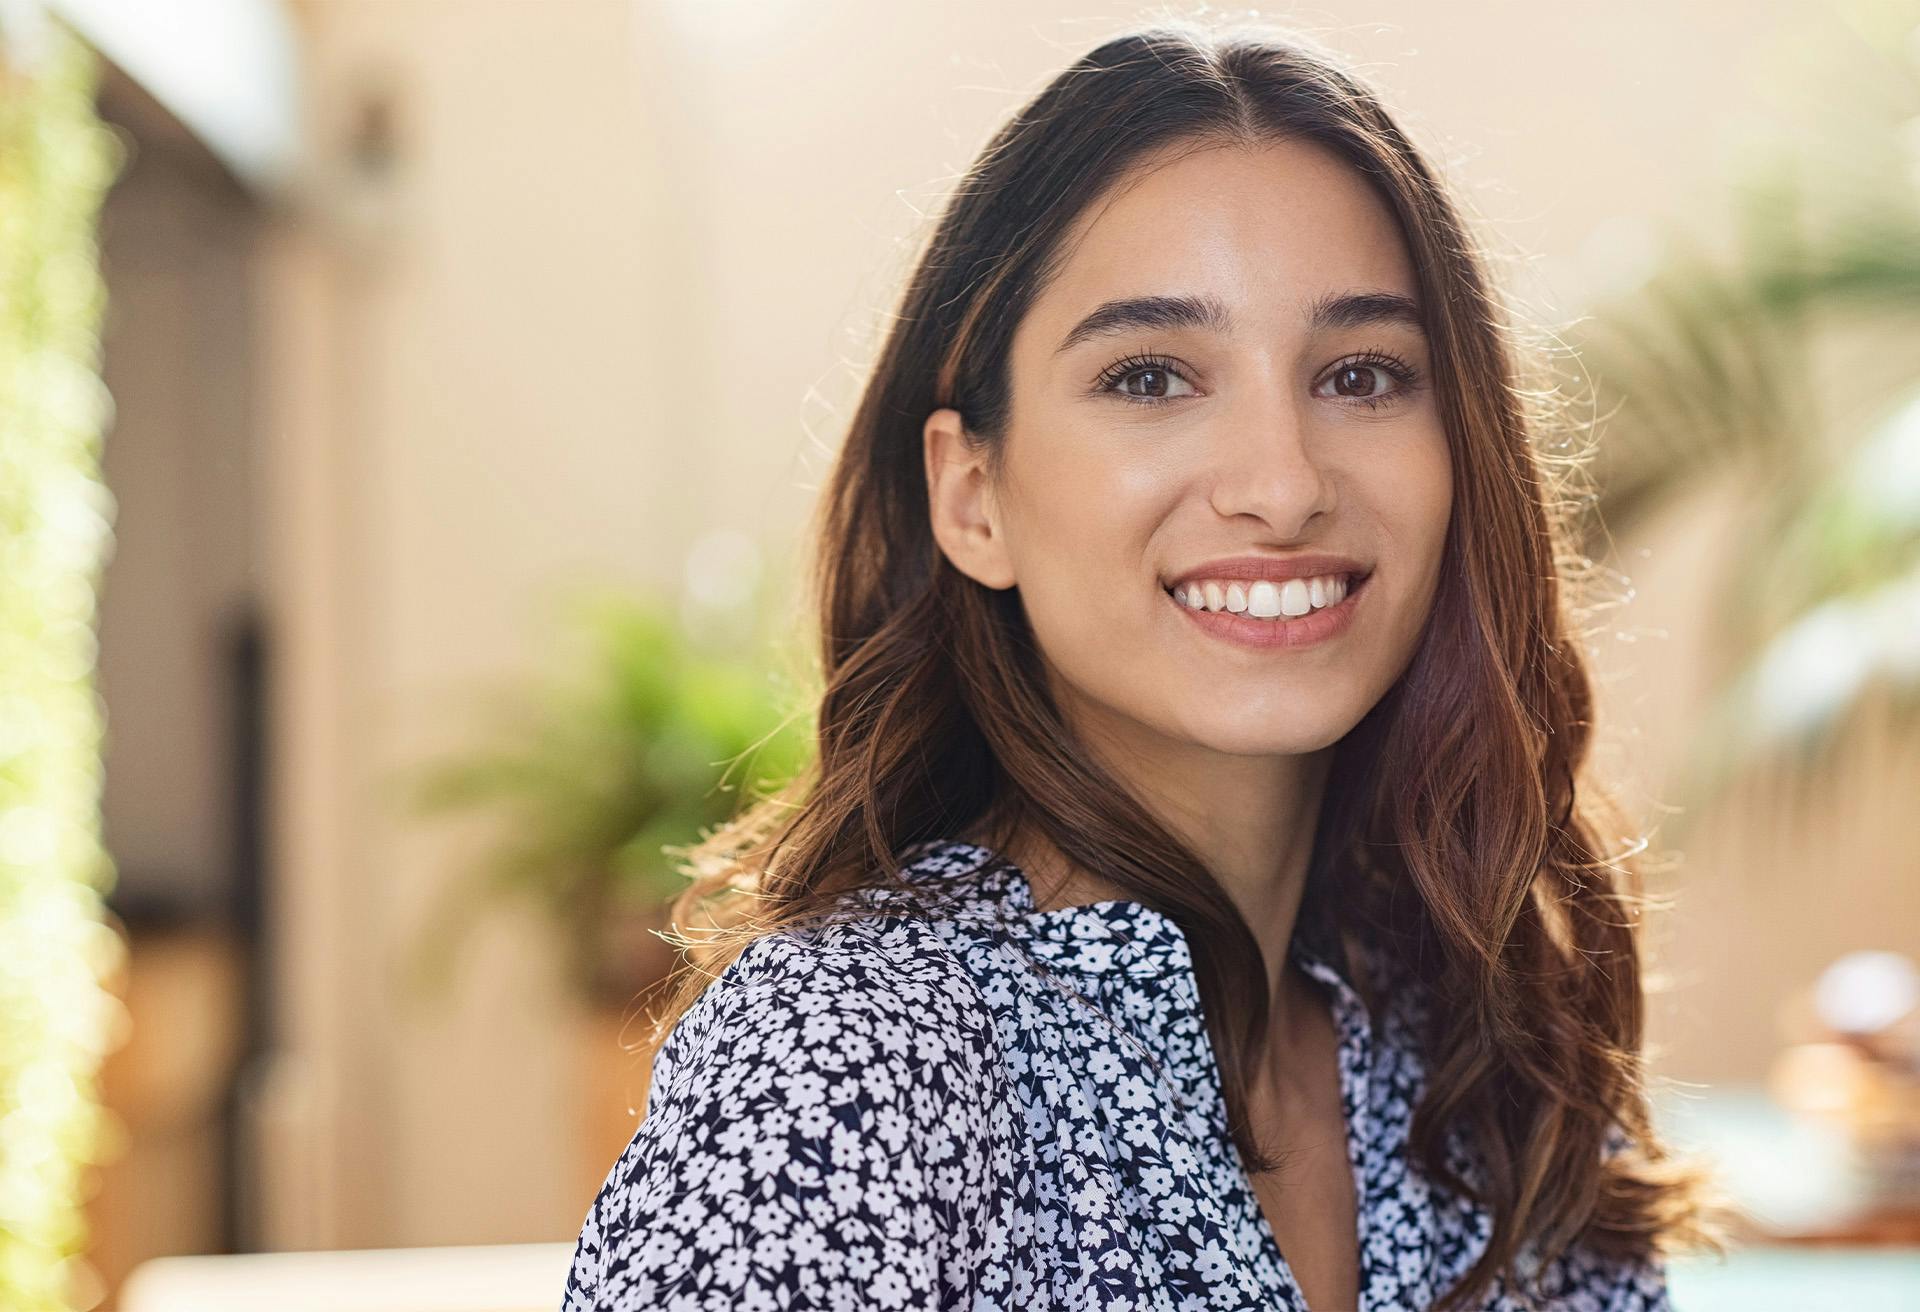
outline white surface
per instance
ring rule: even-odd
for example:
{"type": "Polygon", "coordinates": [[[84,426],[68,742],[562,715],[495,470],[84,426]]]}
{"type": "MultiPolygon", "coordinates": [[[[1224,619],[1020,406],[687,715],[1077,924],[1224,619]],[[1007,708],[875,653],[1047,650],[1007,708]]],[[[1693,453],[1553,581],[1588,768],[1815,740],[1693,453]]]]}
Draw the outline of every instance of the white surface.
{"type": "Polygon", "coordinates": [[[120,1312],[421,1312],[554,1312],[561,1302],[574,1244],[570,1243],[387,1249],[156,1258],[131,1272],[119,1295],[120,1312]]]}
{"type": "Polygon", "coordinates": [[[248,185],[270,192],[286,181],[298,144],[298,92],[295,30],[281,0],[98,0],[45,0],[45,4],[170,110],[248,185]]]}

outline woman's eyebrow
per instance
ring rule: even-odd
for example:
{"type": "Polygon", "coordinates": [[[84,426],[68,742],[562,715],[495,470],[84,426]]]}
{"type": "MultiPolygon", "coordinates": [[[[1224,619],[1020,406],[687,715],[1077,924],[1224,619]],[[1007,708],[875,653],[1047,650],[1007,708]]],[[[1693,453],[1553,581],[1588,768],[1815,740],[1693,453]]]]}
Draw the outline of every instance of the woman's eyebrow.
{"type": "Polygon", "coordinates": [[[1224,335],[1232,332],[1231,317],[1223,303],[1211,296],[1152,295],[1107,301],[1078,322],[1067,334],[1054,354],[1061,354],[1092,338],[1139,329],[1171,329],[1198,328],[1224,335]]]}
{"type": "MultiPolygon", "coordinates": [[[[1093,338],[1134,330],[1201,329],[1228,336],[1233,331],[1232,317],[1223,303],[1211,296],[1151,295],[1106,301],[1080,320],[1066,335],[1054,354],[1059,355],[1093,338]]],[[[1416,301],[1402,294],[1384,291],[1355,291],[1322,295],[1307,307],[1308,332],[1364,326],[1379,323],[1396,323],[1424,332],[1424,317],[1416,301]]]]}
{"type": "Polygon", "coordinates": [[[1424,333],[1426,327],[1423,313],[1416,300],[1398,293],[1375,290],[1326,294],[1312,303],[1307,314],[1309,332],[1384,324],[1398,324],[1424,333]]]}

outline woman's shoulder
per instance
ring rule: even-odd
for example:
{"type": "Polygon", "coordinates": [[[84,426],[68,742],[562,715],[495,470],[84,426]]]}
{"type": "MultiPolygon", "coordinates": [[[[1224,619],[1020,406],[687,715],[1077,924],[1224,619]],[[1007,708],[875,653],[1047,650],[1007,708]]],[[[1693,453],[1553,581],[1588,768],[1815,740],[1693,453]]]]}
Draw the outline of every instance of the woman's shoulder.
{"type": "Polygon", "coordinates": [[[954,854],[954,843],[930,843],[909,849],[899,880],[846,891],[812,922],[786,926],[754,938],[711,982],[675,1028],[692,1036],[716,1026],[758,1028],[801,1025],[818,1038],[836,1017],[845,1022],[891,1022],[909,1027],[929,1056],[946,1046],[977,1046],[993,1033],[994,1017],[985,998],[994,964],[980,958],[981,924],[998,921],[1000,888],[981,848],[954,854]]]}
{"type": "Polygon", "coordinates": [[[826,1031],[826,1017],[907,1024],[917,1032],[945,1030],[956,1036],[986,1028],[990,1021],[977,981],[931,924],[918,917],[873,909],[814,925],[784,928],[756,937],[704,990],[698,1004],[736,1027],[811,1023],[816,1040],[826,1031]]]}
{"type": "Polygon", "coordinates": [[[858,1300],[875,1279],[891,1294],[925,1296],[964,1265],[985,1224],[993,1143],[1006,1132],[995,1032],[978,990],[928,927],[882,915],[769,933],[752,941],[678,1020],[656,1059],[643,1122],[605,1181],[582,1230],[568,1284],[568,1310],[658,1305],[677,1295],[739,1301],[858,1300]],[[868,1254],[862,1270],[842,1260],[851,1252],[868,1254]]]}

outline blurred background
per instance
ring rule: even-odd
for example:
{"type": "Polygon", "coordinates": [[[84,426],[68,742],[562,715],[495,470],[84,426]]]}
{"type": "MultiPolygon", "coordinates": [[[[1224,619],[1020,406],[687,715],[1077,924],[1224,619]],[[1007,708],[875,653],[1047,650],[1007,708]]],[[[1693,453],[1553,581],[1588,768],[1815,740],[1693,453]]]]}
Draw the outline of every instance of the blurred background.
{"type": "MultiPolygon", "coordinates": [[[[0,1200],[0,1305],[10,1309],[501,1309],[557,1306],[574,1235],[645,1100],[636,994],[667,968],[661,905],[680,885],[662,848],[689,842],[802,759],[812,656],[793,596],[797,540],[902,279],[948,188],[1005,115],[1090,45],[1152,17],[1237,18],[1250,10],[998,0],[911,6],[847,0],[0,0],[0,1200]]],[[[1606,6],[1383,1],[1261,10],[1351,55],[1461,189],[1523,314],[1547,328],[1572,417],[1599,422],[1587,634],[1601,678],[1601,757],[1650,842],[1652,1058],[1668,1133],[1718,1163],[1747,1220],[1732,1260],[1675,1264],[1680,1308],[1920,1307],[1920,6],[1909,0],[1618,0],[1606,6]]]]}

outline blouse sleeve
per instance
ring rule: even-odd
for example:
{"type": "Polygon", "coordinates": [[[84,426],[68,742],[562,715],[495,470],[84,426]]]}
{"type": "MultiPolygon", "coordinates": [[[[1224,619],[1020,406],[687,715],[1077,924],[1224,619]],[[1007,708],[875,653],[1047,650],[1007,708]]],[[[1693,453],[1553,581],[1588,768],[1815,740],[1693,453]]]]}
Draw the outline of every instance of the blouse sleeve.
{"type": "Polygon", "coordinates": [[[1665,1261],[1656,1253],[1634,1258],[1619,1258],[1601,1255],[1582,1244],[1574,1244],[1549,1267],[1540,1285],[1547,1305],[1561,1312],[1674,1312],[1669,1298],[1665,1261]]]}
{"type": "Polygon", "coordinates": [[[772,969],[724,974],[677,1024],[656,1064],[643,1122],[602,1186],[580,1234],[561,1312],[689,1312],[693,1309],[883,1309],[889,1312],[926,1312],[971,1301],[966,1282],[988,1221],[989,1130],[990,1088],[992,1029],[981,1004],[947,971],[871,951],[821,952],[762,941],[758,958],[772,969]]]}

